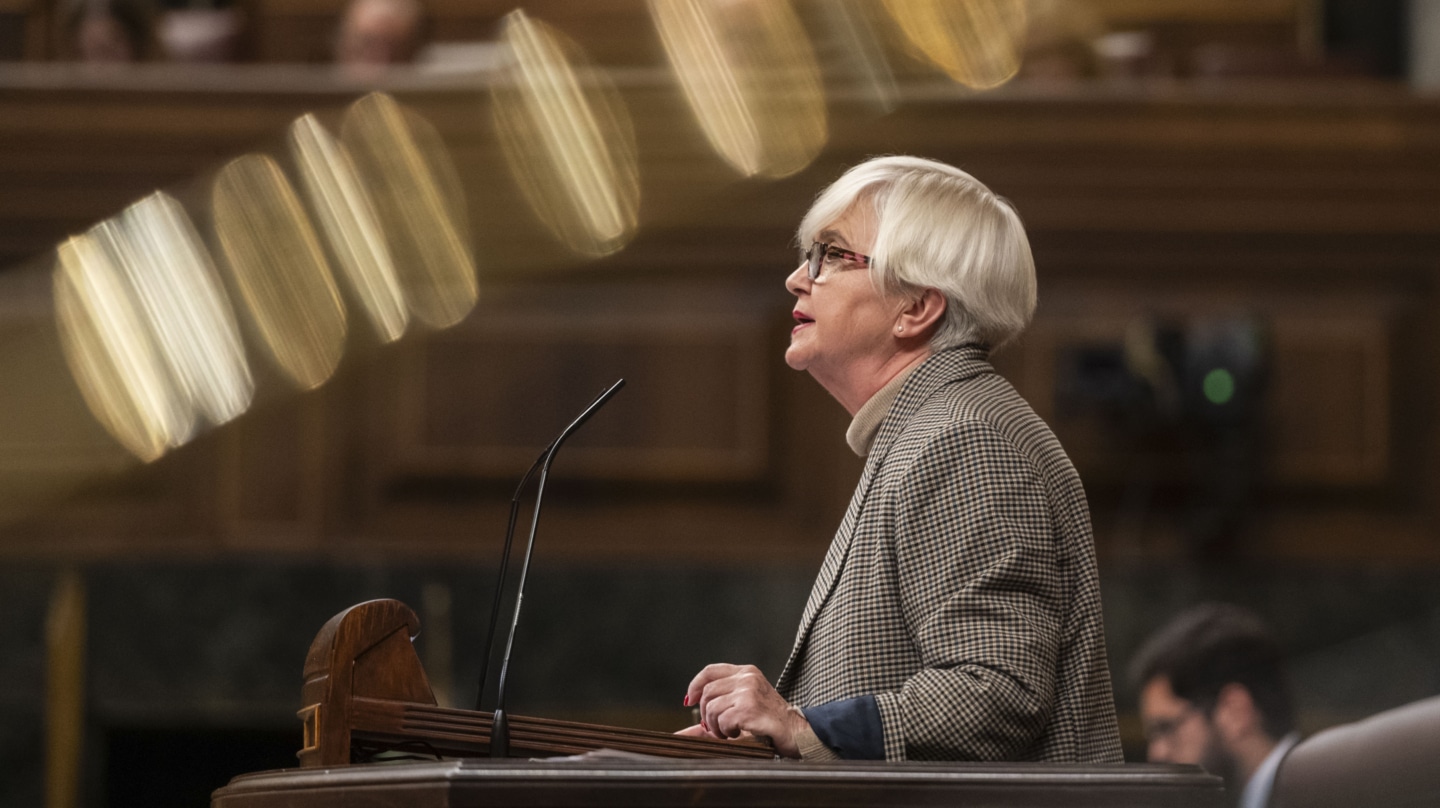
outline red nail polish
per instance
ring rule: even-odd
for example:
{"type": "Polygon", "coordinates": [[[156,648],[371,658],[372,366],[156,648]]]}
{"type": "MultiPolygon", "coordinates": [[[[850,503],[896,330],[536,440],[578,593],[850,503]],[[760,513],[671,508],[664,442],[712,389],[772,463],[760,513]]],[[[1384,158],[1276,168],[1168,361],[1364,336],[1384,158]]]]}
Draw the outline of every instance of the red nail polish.
{"type": "Polygon", "coordinates": [[[689,706],[690,704],[690,700],[687,694],[684,698],[683,705],[685,706],[689,706]]]}

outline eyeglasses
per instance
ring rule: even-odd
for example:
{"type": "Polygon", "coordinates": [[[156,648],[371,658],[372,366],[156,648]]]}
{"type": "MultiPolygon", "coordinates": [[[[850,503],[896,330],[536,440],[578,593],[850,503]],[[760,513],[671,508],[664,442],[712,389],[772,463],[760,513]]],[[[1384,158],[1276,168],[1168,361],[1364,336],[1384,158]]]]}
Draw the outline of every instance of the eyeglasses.
{"type": "Polygon", "coordinates": [[[807,264],[807,275],[811,281],[819,280],[824,273],[869,267],[872,257],[824,243],[815,242],[803,254],[807,264]]]}
{"type": "Polygon", "coordinates": [[[1154,743],[1166,741],[1177,733],[1182,725],[1195,716],[1204,714],[1203,710],[1193,705],[1187,704],[1178,714],[1170,717],[1153,719],[1147,723],[1144,729],[1144,733],[1147,743],[1154,743]]]}

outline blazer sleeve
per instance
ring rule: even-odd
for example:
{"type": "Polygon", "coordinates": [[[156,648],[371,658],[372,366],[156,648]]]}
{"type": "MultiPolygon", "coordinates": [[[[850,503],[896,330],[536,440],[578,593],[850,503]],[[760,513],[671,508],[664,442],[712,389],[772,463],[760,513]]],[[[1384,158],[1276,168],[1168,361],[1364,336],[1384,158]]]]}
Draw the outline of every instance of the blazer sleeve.
{"type": "Polygon", "coordinates": [[[1009,439],[985,422],[960,422],[935,435],[905,471],[894,502],[894,554],[905,627],[921,658],[921,668],[896,691],[876,694],[887,759],[1020,760],[1046,728],[1054,704],[1064,588],[1060,553],[1041,475],[1009,439]]]}

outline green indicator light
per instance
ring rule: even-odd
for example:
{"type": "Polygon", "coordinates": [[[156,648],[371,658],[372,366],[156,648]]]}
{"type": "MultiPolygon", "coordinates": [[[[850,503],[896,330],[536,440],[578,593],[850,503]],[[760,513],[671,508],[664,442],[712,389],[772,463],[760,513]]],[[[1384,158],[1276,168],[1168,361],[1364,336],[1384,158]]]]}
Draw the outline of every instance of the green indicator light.
{"type": "Polygon", "coordinates": [[[1235,381],[1231,372],[1223,368],[1215,368],[1206,374],[1203,381],[1203,391],[1206,398],[1212,403],[1218,405],[1223,405],[1227,403],[1235,396],[1235,381]]]}

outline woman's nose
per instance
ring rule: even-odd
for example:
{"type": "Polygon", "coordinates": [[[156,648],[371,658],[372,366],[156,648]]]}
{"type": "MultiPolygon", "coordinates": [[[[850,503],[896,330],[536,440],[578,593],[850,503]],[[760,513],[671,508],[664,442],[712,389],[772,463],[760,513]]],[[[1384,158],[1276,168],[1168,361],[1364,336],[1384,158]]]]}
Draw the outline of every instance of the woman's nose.
{"type": "Polygon", "coordinates": [[[808,291],[808,285],[810,282],[808,275],[808,267],[806,262],[802,261],[799,265],[785,280],[785,288],[791,293],[798,296],[803,291],[808,291]]]}

